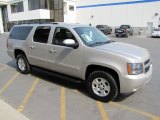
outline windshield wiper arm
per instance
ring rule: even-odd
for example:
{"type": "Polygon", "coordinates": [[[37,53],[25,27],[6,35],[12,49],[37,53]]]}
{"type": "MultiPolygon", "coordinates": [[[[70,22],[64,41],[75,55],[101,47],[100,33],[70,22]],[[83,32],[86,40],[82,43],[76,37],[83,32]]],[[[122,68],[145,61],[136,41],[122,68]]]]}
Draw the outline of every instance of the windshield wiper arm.
{"type": "Polygon", "coordinates": [[[116,42],[114,40],[110,40],[105,43],[109,43],[116,42]]]}
{"type": "Polygon", "coordinates": [[[90,45],[91,46],[93,46],[99,44],[106,44],[111,43],[116,41],[110,40],[109,41],[103,42],[97,42],[90,45]]]}
{"type": "Polygon", "coordinates": [[[96,42],[94,43],[89,46],[93,46],[99,44],[106,44],[106,42],[96,42]]]}

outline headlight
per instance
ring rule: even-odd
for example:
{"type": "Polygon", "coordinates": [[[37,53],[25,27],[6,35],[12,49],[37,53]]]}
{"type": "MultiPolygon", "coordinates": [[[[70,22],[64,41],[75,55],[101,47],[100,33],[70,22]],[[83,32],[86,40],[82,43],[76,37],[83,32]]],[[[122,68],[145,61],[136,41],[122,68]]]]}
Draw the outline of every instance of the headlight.
{"type": "Polygon", "coordinates": [[[129,76],[130,75],[137,75],[143,73],[143,64],[141,63],[127,63],[127,68],[129,76]]]}

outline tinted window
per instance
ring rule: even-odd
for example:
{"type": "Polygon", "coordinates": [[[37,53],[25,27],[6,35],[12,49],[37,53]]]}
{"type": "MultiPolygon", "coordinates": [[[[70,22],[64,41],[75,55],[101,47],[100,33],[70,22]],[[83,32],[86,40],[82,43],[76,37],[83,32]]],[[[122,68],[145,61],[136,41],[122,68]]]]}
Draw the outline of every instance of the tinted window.
{"type": "Polygon", "coordinates": [[[160,28],[156,28],[158,29],[154,29],[154,31],[160,31],[160,28]]]}
{"type": "Polygon", "coordinates": [[[35,32],[34,36],[34,40],[33,38],[34,42],[47,43],[50,31],[51,28],[48,26],[40,26],[42,27],[38,27],[35,32]]]}
{"type": "Polygon", "coordinates": [[[28,36],[33,27],[31,26],[23,26],[21,27],[14,27],[11,32],[9,38],[10,39],[24,40],[26,40],[26,39],[28,36]]]}
{"type": "Polygon", "coordinates": [[[19,2],[16,3],[12,4],[11,5],[11,13],[23,12],[24,11],[23,2],[23,1],[19,2]]]}
{"type": "Polygon", "coordinates": [[[65,28],[56,28],[55,31],[53,39],[53,44],[59,45],[63,45],[63,41],[66,39],[71,39],[75,40],[76,43],[76,40],[73,34],[72,33],[72,32],[65,28]]]}
{"type": "Polygon", "coordinates": [[[49,9],[50,5],[50,0],[28,0],[29,10],[42,9],[49,9]]]}
{"type": "Polygon", "coordinates": [[[129,28],[131,27],[128,25],[122,25],[119,27],[123,29],[124,27],[124,29],[129,28]]]}
{"type": "Polygon", "coordinates": [[[64,17],[63,6],[63,0],[50,0],[51,14],[51,19],[54,19],[54,21],[59,22],[63,22],[64,21],[64,17]]]}
{"type": "Polygon", "coordinates": [[[104,28],[104,26],[102,25],[98,25],[95,27],[100,28],[104,28]]]}

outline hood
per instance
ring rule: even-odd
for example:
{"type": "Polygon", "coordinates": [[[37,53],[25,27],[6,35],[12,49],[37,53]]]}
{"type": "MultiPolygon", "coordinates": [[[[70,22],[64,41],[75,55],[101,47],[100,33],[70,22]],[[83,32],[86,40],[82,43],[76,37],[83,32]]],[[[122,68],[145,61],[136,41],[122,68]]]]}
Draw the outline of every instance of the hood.
{"type": "Polygon", "coordinates": [[[101,50],[110,52],[122,55],[126,57],[127,57],[137,60],[145,60],[149,58],[149,54],[147,50],[143,48],[133,45],[121,42],[112,42],[114,43],[104,44],[106,45],[97,46],[94,48],[101,50]]]}

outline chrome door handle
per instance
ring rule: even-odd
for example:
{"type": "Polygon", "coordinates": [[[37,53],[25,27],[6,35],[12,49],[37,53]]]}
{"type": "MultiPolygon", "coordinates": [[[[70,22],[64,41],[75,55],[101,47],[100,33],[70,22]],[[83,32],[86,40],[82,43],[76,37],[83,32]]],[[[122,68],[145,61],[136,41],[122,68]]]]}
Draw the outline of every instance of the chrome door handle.
{"type": "Polygon", "coordinates": [[[56,53],[58,51],[54,49],[49,49],[49,52],[52,53],[56,53]]]}
{"type": "Polygon", "coordinates": [[[33,45],[31,45],[31,46],[29,47],[33,49],[37,47],[33,45]]]}

